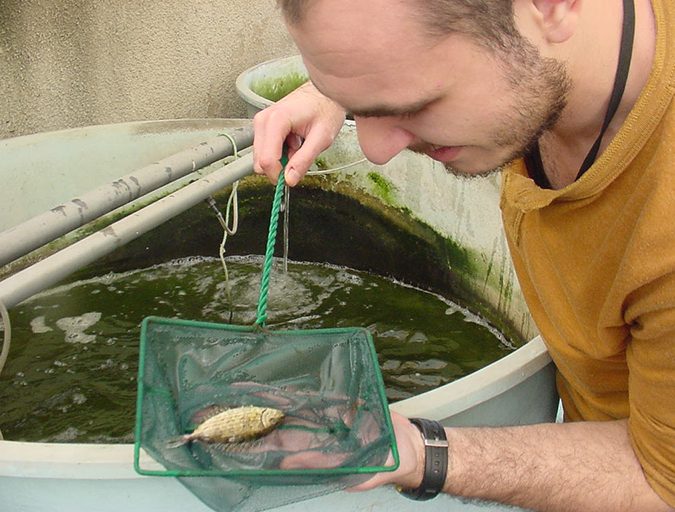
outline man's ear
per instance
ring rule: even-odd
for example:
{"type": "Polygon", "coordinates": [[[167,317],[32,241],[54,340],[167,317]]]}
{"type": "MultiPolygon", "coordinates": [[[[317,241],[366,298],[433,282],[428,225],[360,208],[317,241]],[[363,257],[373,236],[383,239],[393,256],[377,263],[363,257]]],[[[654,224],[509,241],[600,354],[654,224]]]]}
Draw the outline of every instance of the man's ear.
{"type": "Polygon", "coordinates": [[[569,39],[574,33],[577,26],[582,0],[531,0],[535,10],[535,15],[540,29],[546,40],[550,43],[560,43],[569,39]]]}

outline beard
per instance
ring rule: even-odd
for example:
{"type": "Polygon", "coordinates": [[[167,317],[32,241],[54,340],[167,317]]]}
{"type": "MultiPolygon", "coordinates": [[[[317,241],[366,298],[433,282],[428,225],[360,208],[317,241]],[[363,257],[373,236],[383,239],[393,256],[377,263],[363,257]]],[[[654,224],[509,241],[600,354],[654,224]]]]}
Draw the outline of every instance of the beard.
{"type": "MultiPolygon", "coordinates": [[[[510,49],[497,51],[502,72],[508,81],[510,93],[515,100],[508,112],[497,115],[495,124],[499,126],[488,135],[488,144],[506,154],[498,163],[487,168],[476,168],[468,171],[459,169],[448,163],[443,164],[448,172],[460,177],[485,177],[500,171],[507,164],[526,155],[535,145],[542,135],[556,124],[566,105],[571,83],[563,63],[552,58],[542,58],[537,48],[521,36],[513,41],[510,49]]],[[[425,141],[409,147],[413,152],[426,153],[434,147],[425,141]]]]}

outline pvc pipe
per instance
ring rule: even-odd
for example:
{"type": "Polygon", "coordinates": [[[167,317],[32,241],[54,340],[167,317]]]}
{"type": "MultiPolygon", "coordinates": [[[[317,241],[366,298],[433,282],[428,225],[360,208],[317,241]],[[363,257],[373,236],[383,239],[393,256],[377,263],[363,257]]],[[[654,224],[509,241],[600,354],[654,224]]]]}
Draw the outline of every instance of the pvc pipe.
{"type": "MultiPolygon", "coordinates": [[[[45,244],[111,211],[188,174],[233,154],[235,149],[227,136],[218,136],[128,174],[110,183],[103,185],[67,202],[8,229],[0,233],[0,266],[12,261],[45,244]]],[[[253,139],[253,131],[250,126],[227,131],[239,148],[251,146],[253,139]]]]}
{"type": "Polygon", "coordinates": [[[223,188],[252,173],[253,165],[252,151],[233,162],[141,209],[130,215],[13,275],[0,282],[0,300],[8,309],[37,293],[57,283],[70,274],[131,241],[192,207],[223,188]]]}

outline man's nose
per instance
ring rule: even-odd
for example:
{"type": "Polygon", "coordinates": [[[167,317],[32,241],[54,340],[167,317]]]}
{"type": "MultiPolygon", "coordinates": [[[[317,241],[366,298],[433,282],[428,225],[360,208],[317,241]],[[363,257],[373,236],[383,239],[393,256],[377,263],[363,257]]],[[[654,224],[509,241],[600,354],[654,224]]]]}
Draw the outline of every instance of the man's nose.
{"type": "Polygon", "coordinates": [[[395,117],[364,117],[354,116],[359,143],[364,154],[371,163],[381,165],[386,163],[403,150],[407,148],[415,139],[415,136],[400,126],[395,117]]]}

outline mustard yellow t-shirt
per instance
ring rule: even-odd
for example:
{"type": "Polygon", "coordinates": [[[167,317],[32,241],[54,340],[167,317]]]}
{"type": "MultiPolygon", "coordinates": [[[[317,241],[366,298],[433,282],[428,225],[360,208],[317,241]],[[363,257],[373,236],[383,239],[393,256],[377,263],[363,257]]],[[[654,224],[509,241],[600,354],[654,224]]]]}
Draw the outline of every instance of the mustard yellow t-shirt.
{"type": "Polygon", "coordinates": [[[632,444],[651,486],[667,502],[675,507],[675,101],[675,5],[672,0],[653,0],[657,26],[657,45],[653,69],[649,81],[620,131],[591,168],[578,181],[560,190],[542,190],[528,176],[522,161],[505,170],[501,202],[505,230],[521,286],[534,319],[558,368],[558,387],[568,420],[608,420],[628,417],[632,444]]]}

